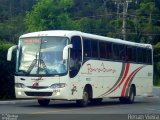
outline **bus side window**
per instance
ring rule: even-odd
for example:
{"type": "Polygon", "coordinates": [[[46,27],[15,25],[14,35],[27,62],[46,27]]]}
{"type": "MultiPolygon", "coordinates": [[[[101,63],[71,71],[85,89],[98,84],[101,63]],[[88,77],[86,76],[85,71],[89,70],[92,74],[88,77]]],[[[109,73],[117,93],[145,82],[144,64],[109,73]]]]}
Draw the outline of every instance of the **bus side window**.
{"type": "Polygon", "coordinates": [[[152,64],[152,53],[151,49],[146,49],[146,54],[147,58],[146,56],[147,62],[146,60],[147,64],[152,64]]]}
{"type": "Polygon", "coordinates": [[[119,60],[123,60],[121,61],[125,60],[125,45],[119,45],[119,60]]]}
{"type": "Polygon", "coordinates": [[[132,46],[126,46],[126,54],[125,61],[128,62],[136,62],[136,47],[132,46]]]}
{"type": "Polygon", "coordinates": [[[143,57],[142,59],[144,60],[142,61],[145,65],[147,62],[147,60],[146,55],[147,57],[146,53],[146,49],[144,48],[142,49],[143,57]]]}
{"type": "Polygon", "coordinates": [[[89,39],[85,39],[84,37],[83,42],[84,49],[83,47],[84,51],[84,57],[91,57],[91,41],[89,39]]]}
{"type": "Polygon", "coordinates": [[[132,54],[133,50],[133,47],[131,46],[127,46],[126,52],[126,56],[125,60],[126,62],[130,62],[134,59],[132,58],[133,56],[133,52],[132,54]]]}
{"type": "Polygon", "coordinates": [[[119,60],[119,48],[118,44],[113,44],[113,51],[112,56],[114,60],[119,60]]]}
{"type": "Polygon", "coordinates": [[[133,55],[132,54],[133,62],[136,62],[136,57],[137,59],[136,52],[136,47],[133,47],[132,51],[133,55]]]}
{"type": "Polygon", "coordinates": [[[99,47],[100,51],[99,49],[100,54],[100,58],[106,58],[107,55],[106,46],[105,42],[99,42],[99,47]]]}
{"type": "Polygon", "coordinates": [[[98,41],[96,40],[92,40],[91,43],[92,56],[94,58],[98,58],[98,41]]]}
{"type": "Polygon", "coordinates": [[[82,57],[82,51],[81,42],[81,38],[79,36],[75,36],[71,38],[71,43],[73,46],[73,47],[70,51],[70,77],[72,78],[76,76],[79,71],[80,67],[81,67],[82,57]]]}
{"type": "Polygon", "coordinates": [[[108,59],[112,59],[112,43],[108,43],[107,41],[106,46],[106,58],[108,59]]]}
{"type": "Polygon", "coordinates": [[[142,48],[137,47],[137,54],[138,58],[137,56],[137,62],[142,63],[143,61],[143,53],[142,48]]]}

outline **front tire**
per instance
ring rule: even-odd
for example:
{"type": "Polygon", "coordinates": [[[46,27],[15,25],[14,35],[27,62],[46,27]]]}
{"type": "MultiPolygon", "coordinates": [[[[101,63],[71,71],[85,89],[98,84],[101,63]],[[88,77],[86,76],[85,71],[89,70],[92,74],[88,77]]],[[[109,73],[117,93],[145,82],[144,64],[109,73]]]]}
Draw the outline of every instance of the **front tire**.
{"type": "Polygon", "coordinates": [[[89,99],[89,94],[87,90],[88,89],[84,89],[82,99],[80,100],[75,101],[77,102],[78,106],[85,107],[88,105],[89,99]]]}
{"type": "Polygon", "coordinates": [[[48,105],[50,101],[49,99],[39,99],[37,100],[40,106],[48,106],[48,105]]]}

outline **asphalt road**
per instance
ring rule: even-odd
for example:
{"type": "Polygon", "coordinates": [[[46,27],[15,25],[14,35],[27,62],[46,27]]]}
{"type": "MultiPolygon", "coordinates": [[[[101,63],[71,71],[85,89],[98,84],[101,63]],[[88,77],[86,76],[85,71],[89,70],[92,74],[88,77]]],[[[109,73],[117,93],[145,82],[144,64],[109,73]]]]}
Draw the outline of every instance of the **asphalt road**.
{"type": "Polygon", "coordinates": [[[120,103],[117,99],[105,99],[101,104],[97,105],[89,105],[88,107],[82,108],[77,106],[74,101],[51,101],[51,103],[46,107],[40,107],[36,100],[25,101],[21,102],[16,102],[10,103],[0,104],[0,115],[1,113],[0,119],[5,120],[9,117],[10,119],[7,120],[11,120],[11,118],[15,120],[38,120],[50,120],[48,119],[57,120],[108,120],[125,120],[131,119],[129,120],[140,119],[136,117],[141,117],[141,119],[142,120],[146,119],[150,120],[151,118],[154,120],[160,120],[160,97],[136,97],[135,102],[134,104],[124,104],[120,103]],[[146,114],[147,115],[152,115],[147,118],[146,114]]]}

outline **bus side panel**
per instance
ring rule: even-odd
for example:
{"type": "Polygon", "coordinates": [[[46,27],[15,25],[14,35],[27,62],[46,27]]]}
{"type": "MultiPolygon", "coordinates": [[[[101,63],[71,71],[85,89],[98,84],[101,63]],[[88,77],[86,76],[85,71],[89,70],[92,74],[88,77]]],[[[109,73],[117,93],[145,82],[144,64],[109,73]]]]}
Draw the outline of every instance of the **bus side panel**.
{"type": "MultiPolygon", "coordinates": [[[[78,75],[81,76],[80,82],[79,86],[80,85],[82,86],[79,88],[83,90],[86,84],[90,84],[92,86],[93,98],[102,98],[106,96],[107,91],[111,90],[117,81],[119,79],[122,67],[122,63],[107,61],[89,60],[88,61],[84,63],[78,75]]],[[[107,97],[111,97],[115,96],[115,91],[112,92],[112,93],[107,96],[107,97]]],[[[81,92],[82,94],[82,91],[81,92]]]]}
{"type": "Polygon", "coordinates": [[[133,84],[137,85],[136,86],[136,95],[146,96],[150,96],[152,95],[153,81],[153,66],[151,65],[145,65],[136,75],[133,80],[133,84]]]}
{"type": "MultiPolygon", "coordinates": [[[[139,95],[149,95],[152,93],[153,79],[153,69],[152,65],[133,64],[129,63],[114,62],[108,61],[106,61],[88,60],[88,61],[84,63],[80,70],[80,71],[76,77],[71,80],[72,81],[71,86],[72,88],[75,84],[77,89],[72,98],[77,99],[81,99],[82,97],[83,91],[86,84],[90,84],[92,86],[93,98],[113,97],[121,97],[123,91],[125,91],[125,93],[129,93],[129,89],[132,84],[134,84],[136,88],[136,94],[139,95]]],[[[128,94],[124,94],[127,95],[128,97],[128,94]]]]}

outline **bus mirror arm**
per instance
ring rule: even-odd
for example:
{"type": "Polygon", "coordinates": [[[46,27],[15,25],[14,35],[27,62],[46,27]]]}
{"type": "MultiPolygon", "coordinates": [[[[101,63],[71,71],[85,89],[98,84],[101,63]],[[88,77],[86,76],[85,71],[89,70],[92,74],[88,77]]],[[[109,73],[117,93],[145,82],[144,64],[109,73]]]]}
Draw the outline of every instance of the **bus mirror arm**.
{"type": "Polygon", "coordinates": [[[16,45],[13,46],[8,49],[7,57],[7,61],[11,61],[12,57],[12,52],[16,49],[17,49],[18,46],[16,45]]]}
{"type": "Polygon", "coordinates": [[[68,58],[68,49],[73,48],[73,46],[74,45],[70,44],[66,46],[65,46],[63,50],[63,60],[67,60],[68,58]]]}

